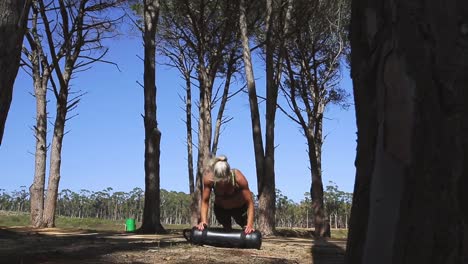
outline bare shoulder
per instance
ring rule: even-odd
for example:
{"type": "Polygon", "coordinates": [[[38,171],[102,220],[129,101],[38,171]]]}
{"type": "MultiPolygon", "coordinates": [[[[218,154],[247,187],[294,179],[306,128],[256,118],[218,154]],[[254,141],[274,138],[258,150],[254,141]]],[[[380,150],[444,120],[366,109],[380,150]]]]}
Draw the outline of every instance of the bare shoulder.
{"type": "Polygon", "coordinates": [[[203,176],[203,183],[205,186],[209,186],[213,185],[214,179],[213,173],[211,171],[205,170],[203,176]]]}
{"type": "Polygon", "coordinates": [[[235,173],[236,181],[239,186],[239,187],[248,189],[248,182],[246,178],[241,171],[237,169],[233,169],[234,173],[235,173]]]}

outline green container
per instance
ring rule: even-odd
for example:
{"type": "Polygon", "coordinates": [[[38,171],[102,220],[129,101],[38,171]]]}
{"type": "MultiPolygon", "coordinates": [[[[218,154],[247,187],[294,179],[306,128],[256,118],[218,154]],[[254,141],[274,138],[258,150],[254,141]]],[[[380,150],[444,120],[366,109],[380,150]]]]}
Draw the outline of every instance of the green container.
{"type": "Polygon", "coordinates": [[[126,218],[125,231],[128,232],[135,232],[136,228],[135,219],[131,218],[127,219],[126,218]]]}

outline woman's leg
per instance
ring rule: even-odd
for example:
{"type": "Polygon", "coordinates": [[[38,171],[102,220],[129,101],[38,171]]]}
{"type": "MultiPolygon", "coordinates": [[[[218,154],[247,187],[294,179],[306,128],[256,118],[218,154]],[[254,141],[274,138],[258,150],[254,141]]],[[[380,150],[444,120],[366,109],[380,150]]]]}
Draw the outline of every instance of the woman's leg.
{"type": "Polygon", "coordinates": [[[220,207],[215,204],[214,207],[214,211],[217,221],[223,226],[224,230],[228,231],[232,230],[232,224],[230,210],[220,207]]]}
{"type": "Polygon", "coordinates": [[[247,224],[247,211],[248,207],[249,206],[245,205],[239,208],[231,209],[232,211],[232,216],[237,224],[241,226],[241,228],[245,228],[245,227],[247,224]]]}

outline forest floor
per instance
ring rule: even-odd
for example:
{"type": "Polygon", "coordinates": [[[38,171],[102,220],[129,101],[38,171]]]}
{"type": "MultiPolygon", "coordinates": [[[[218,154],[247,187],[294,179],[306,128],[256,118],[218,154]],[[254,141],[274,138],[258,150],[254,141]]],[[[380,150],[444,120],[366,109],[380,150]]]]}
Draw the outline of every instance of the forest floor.
{"type": "Polygon", "coordinates": [[[0,263],[158,263],[230,263],[245,264],[256,263],[260,264],[271,263],[289,263],[339,264],[343,262],[346,239],[315,240],[310,233],[283,232],[280,236],[263,237],[261,249],[238,249],[191,245],[183,238],[182,230],[168,230],[169,234],[161,235],[142,235],[111,231],[96,231],[64,228],[42,229],[34,229],[23,226],[4,227],[0,226],[0,263]]]}

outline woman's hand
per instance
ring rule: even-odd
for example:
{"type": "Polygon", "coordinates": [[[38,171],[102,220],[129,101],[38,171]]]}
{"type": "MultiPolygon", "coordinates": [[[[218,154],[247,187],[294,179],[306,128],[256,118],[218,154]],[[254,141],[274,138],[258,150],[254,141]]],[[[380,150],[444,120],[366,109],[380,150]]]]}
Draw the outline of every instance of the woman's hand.
{"type": "Polygon", "coordinates": [[[255,230],[251,225],[247,225],[244,230],[245,234],[249,234],[255,231],[255,230]]]}
{"type": "Polygon", "coordinates": [[[197,229],[202,231],[203,230],[208,226],[206,222],[201,222],[196,226],[197,228],[197,229]]]}

